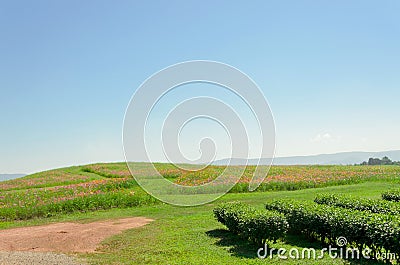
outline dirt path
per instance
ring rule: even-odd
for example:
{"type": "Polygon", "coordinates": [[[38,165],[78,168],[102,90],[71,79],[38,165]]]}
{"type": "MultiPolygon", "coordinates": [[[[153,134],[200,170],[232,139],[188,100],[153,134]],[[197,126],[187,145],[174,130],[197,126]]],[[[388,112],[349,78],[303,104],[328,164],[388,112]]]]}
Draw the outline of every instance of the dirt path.
{"type": "Polygon", "coordinates": [[[47,225],[39,226],[16,228],[0,230],[0,251],[3,257],[5,252],[14,251],[45,252],[68,253],[81,253],[94,252],[100,243],[106,238],[128,229],[135,228],[146,225],[153,220],[142,217],[127,218],[114,220],[108,220],[82,224],[69,222],[67,223],[56,223],[47,225]]]}

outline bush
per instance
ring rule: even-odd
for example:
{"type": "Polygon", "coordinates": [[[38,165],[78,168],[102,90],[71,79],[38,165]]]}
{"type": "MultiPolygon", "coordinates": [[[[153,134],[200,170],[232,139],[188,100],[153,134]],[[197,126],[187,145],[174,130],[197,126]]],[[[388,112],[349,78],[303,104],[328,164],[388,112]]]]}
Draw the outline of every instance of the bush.
{"type": "Polygon", "coordinates": [[[284,216],[275,211],[259,211],[248,205],[238,202],[232,202],[230,203],[225,203],[220,205],[214,209],[214,215],[216,219],[227,227],[230,231],[243,237],[257,244],[264,244],[268,241],[274,241],[285,236],[288,228],[288,224],[284,216]]]}
{"type": "Polygon", "coordinates": [[[356,198],[348,196],[339,195],[333,194],[321,194],[315,198],[314,202],[321,204],[339,207],[349,209],[363,211],[369,211],[373,213],[394,214],[400,214],[400,205],[394,202],[379,200],[368,199],[360,198],[356,198]]]}
{"type": "Polygon", "coordinates": [[[243,216],[253,210],[254,212],[254,209],[253,209],[247,205],[239,202],[234,202],[230,203],[225,203],[221,204],[214,209],[214,215],[217,220],[218,221],[223,224],[232,232],[236,234],[240,234],[239,227],[240,217],[243,216]]]}
{"type": "Polygon", "coordinates": [[[271,201],[265,205],[268,210],[277,210],[285,214],[287,220],[290,226],[290,230],[295,233],[300,233],[315,239],[330,243],[334,243],[338,237],[345,236],[350,245],[356,246],[360,249],[367,247],[373,250],[373,252],[382,254],[388,251],[400,255],[400,223],[399,219],[396,215],[371,213],[366,211],[357,211],[324,205],[320,205],[310,202],[302,202],[290,200],[271,201]]]}
{"type": "Polygon", "coordinates": [[[389,201],[398,202],[400,201],[400,190],[390,190],[386,192],[381,195],[383,200],[389,201]]]}

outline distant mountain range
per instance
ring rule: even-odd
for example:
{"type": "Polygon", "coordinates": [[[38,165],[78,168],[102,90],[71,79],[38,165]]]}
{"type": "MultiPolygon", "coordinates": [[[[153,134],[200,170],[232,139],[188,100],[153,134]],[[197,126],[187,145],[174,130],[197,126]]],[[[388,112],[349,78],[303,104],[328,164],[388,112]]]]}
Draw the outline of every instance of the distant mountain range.
{"type": "MultiPolygon", "coordinates": [[[[346,165],[359,164],[364,161],[368,161],[369,157],[377,158],[381,158],[385,156],[389,157],[392,161],[400,161],[400,150],[393,151],[373,152],[344,152],[332,154],[325,154],[305,156],[279,157],[274,158],[273,163],[275,165],[346,165]]],[[[232,158],[230,164],[233,165],[242,165],[246,164],[246,159],[236,158],[232,158]]],[[[229,164],[229,159],[221,159],[223,160],[218,160],[213,163],[215,165],[225,165],[229,164]]],[[[268,165],[271,159],[267,158],[262,158],[259,165],[268,165]]],[[[248,159],[248,165],[253,165],[257,163],[257,159],[248,159]]]]}
{"type": "Polygon", "coordinates": [[[25,174],[0,174],[0,181],[3,181],[13,179],[19,178],[25,176],[25,174]]]}

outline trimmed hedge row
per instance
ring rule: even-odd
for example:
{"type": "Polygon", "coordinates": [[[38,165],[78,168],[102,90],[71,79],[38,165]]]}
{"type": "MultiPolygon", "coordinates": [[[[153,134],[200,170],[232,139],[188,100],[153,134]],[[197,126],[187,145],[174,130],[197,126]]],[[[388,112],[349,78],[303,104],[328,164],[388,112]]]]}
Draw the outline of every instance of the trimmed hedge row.
{"type": "Polygon", "coordinates": [[[363,211],[369,211],[373,213],[392,214],[400,214],[400,205],[394,202],[379,200],[367,199],[333,194],[319,194],[314,200],[317,204],[321,204],[339,207],[349,209],[363,211]]]}
{"type": "Polygon", "coordinates": [[[213,210],[216,219],[227,227],[230,231],[243,237],[257,244],[264,244],[268,241],[275,241],[280,238],[284,238],[288,229],[288,224],[283,214],[281,214],[275,211],[260,211],[246,204],[239,202],[222,203],[213,210]]]}
{"type": "Polygon", "coordinates": [[[389,201],[398,202],[400,201],[400,190],[390,190],[386,192],[385,192],[381,195],[383,200],[389,201]]]}
{"type": "Polygon", "coordinates": [[[330,243],[334,243],[337,238],[345,236],[349,244],[360,249],[367,247],[373,250],[373,253],[385,253],[388,251],[400,255],[400,222],[398,217],[390,214],[379,214],[362,211],[353,211],[348,209],[316,204],[312,202],[304,202],[289,200],[271,201],[265,205],[267,210],[277,210],[285,214],[287,220],[290,226],[290,230],[295,233],[300,233],[312,238],[330,243]]]}

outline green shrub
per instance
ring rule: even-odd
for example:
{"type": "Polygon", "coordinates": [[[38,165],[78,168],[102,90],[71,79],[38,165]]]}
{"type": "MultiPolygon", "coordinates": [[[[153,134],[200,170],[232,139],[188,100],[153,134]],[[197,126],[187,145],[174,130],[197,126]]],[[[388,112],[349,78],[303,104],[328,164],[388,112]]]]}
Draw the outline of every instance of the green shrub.
{"type": "Polygon", "coordinates": [[[358,211],[307,202],[302,202],[290,200],[271,201],[265,205],[268,210],[277,210],[284,213],[289,224],[291,233],[300,233],[312,238],[325,242],[334,243],[338,237],[345,236],[349,244],[353,246],[357,246],[359,249],[367,247],[371,249],[376,253],[384,253],[388,251],[400,255],[400,221],[398,216],[389,214],[380,214],[363,211],[358,211]]]}
{"type": "Polygon", "coordinates": [[[243,236],[257,244],[264,244],[266,240],[270,240],[274,242],[279,239],[284,237],[288,229],[288,224],[283,216],[274,211],[270,211],[262,212],[259,211],[255,212],[250,212],[245,214],[241,219],[239,225],[239,229],[243,236]]]}
{"type": "Polygon", "coordinates": [[[383,200],[389,201],[398,202],[400,201],[400,190],[390,190],[386,192],[385,192],[381,195],[383,200]]]}
{"type": "Polygon", "coordinates": [[[229,203],[225,203],[218,206],[214,209],[214,215],[216,219],[227,227],[231,231],[257,244],[263,244],[269,241],[274,241],[285,236],[288,228],[288,224],[284,216],[275,211],[259,211],[248,205],[238,202],[233,202],[229,203]]]}
{"type": "Polygon", "coordinates": [[[239,234],[240,232],[239,228],[240,218],[251,211],[256,211],[244,203],[238,202],[233,202],[231,203],[225,203],[221,204],[214,209],[214,215],[217,220],[218,221],[223,224],[232,232],[236,234],[239,234]]]}
{"type": "Polygon", "coordinates": [[[363,211],[369,211],[373,213],[377,213],[400,214],[400,205],[394,202],[382,200],[367,199],[361,198],[356,198],[348,196],[332,194],[320,194],[315,198],[314,202],[321,204],[339,207],[349,209],[363,211]]]}

